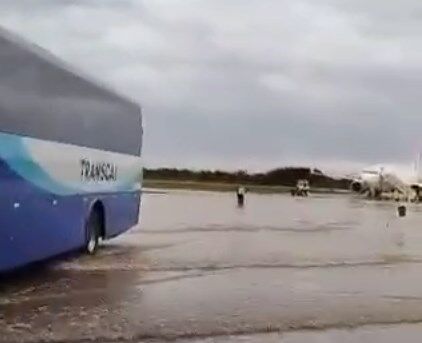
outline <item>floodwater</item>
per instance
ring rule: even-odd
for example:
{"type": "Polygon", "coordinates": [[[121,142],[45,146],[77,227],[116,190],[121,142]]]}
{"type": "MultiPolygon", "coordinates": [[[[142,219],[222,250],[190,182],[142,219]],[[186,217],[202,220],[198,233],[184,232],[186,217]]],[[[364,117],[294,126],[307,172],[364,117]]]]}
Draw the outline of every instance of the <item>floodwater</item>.
{"type": "Polygon", "coordinates": [[[241,342],[398,342],[419,342],[422,332],[422,205],[408,205],[408,217],[398,220],[395,216],[396,203],[368,201],[344,195],[312,196],[308,198],[294,198],[287,195],[267,195],[247,194],[245,208],[237,208],[234,194],[191,191],[165,191],[143,195],[142,224],[122,236],[106,243],[96,257],[76,256],[59,259],[4,277],[0,281],[0,342],[82,342],[89,340],[100,342],[150,342],[173,341],[180,343],[241,342]]]}

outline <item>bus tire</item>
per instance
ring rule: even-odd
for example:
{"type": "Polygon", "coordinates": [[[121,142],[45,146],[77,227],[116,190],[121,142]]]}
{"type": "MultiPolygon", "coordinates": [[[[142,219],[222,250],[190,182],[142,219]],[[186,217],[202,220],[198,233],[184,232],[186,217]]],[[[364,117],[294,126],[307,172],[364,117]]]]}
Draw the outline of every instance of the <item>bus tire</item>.
{"type": "Polygon", "coordinates": [[[101,229],[101,220],[99,211],[94,208],[91,212],[86,225],[86,239],[84,248],[84,252],[89,255],[95,255],[99,247],[99,241],[101,229]]]}

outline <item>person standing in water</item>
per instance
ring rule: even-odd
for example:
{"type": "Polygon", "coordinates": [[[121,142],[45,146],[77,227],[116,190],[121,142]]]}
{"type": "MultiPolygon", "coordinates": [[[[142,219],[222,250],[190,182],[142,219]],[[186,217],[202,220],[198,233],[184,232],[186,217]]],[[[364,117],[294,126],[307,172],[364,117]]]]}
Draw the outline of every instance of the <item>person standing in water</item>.
{"type": "Polygon", "coordinates": [[[245,187],[241,186],[240,185],[237,189],[236,193],[237,197],[237,202],[239,207],[242,207],[244,205],[245,199],[246,190],[245,187]]]}
{"type": "Polygon", "coordinates": [[[392,240],[397,246],[402,247],[404,244],[404,234],[403,227],[407,221],[403,218],[405,218],[407,214],[407,209],[405,205],[399,205],[397,209],[397,214],[393,219],[388,222],[387,223],[386,228],[390,231],[392,240]]]}

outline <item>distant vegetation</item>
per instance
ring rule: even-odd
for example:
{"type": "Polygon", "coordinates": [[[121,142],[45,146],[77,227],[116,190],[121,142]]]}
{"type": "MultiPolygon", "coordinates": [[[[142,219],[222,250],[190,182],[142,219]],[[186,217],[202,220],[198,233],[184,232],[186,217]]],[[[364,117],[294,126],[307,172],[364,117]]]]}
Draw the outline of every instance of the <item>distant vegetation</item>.
{"type": "Polygon", "coordinates": [[[197,171],[185,169],[162,168],[158,169],[144,169],[144,176],[146,180],[173,180],[177,181],[212,182],[235,184],[275,186],[288,186],[292,187],[296,185],[297,180],[301,179],[305,179],[309,180],[311,187],[321,188],[342,189],[348,189],[350,184],[350,180],[343,178],[338,179],[330,177],[326,175],[317,169],[297,167],[287,167],[271,170],[265,173],[248,173],[245,171],[239,171],[235,172],[202,170],[197,171]]]}

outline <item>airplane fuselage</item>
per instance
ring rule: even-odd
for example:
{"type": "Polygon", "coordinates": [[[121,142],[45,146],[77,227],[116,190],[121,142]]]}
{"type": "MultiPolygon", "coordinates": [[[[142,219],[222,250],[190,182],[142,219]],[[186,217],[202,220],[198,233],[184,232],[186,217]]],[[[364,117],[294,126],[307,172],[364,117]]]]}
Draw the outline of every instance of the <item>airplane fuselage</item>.
{"type": "Polygon", "coordinates": [[[422,189],[422,185],[419,181],[416,173],[400,170],[391,166],[382,166],[378,165],[364,169],[352,182],[350,187],[353,192],[366,195],[369,197],[379,198],[384,193],[394,193],[398,196],[404,197],[408,199],[412,199],[419,198],[419,190],[422,189]]]}

